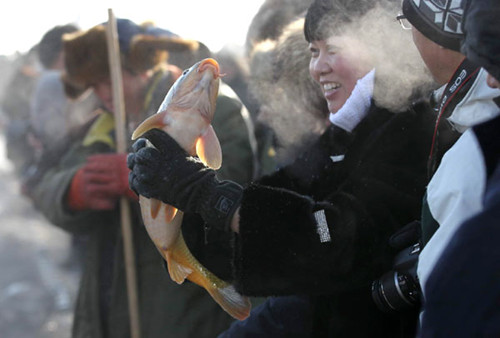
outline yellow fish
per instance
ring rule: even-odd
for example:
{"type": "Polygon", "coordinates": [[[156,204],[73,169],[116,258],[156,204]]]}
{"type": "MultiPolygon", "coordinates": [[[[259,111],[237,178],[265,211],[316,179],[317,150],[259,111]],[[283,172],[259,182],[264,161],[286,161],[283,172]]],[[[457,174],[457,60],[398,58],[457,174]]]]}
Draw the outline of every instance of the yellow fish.
{"type": "MultiPolygon", "coordinates": [[[[181,147],[191,155],[196,155],[208,166],[214,169],[219,169],[222,162],[222,154],[219,142],[211,123],[214,114],[220,79],[220,71],[218,63],[212,58],[202,60],[183,72],[182,76],[172,86],[156,114],[148,118],[137,127],[132,136],[133,141],[152,128],[161,129],[177,141],[181,147]]],[[[186,278],[191,281],[206,289],[215,301],[228,313],[236,319],[242,320],[248,317],[251,307],[250,300],[236,292],[233,286],[219,278],[205,268],[190,252],[182,236],[181,228],[183,213],[172,206],[165,204],[160,201],[139,196],[142,216],[145,226],[150,237],[166,261],[171,279],[179,284],[183,283],[186,278]]]]}

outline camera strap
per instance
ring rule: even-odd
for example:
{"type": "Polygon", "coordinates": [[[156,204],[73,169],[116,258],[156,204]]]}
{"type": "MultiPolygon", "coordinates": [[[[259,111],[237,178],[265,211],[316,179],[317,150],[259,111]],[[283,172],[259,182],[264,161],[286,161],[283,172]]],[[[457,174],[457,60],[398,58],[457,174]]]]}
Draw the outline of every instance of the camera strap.
{"type": "Polygon", "coordinates": [[[428,161],[428,173],[431,178],[437,167],[438,142],[439,130],[441,119],[450,117],[450,116],[459,102],[461,102],[472,86],[479,73],[480,67],[476,65],[466,58],[459,66],[451,78],[442,94],[439,105],[437,107],[437,117],[430,151],[428,161]]]}

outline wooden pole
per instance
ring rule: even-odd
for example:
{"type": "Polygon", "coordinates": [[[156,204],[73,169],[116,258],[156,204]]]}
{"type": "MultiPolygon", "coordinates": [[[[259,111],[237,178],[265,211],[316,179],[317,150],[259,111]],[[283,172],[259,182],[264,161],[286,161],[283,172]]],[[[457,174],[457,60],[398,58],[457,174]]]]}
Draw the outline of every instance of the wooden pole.
{"type": "MultiPolygon", "coordinates": [[[[113,13],[112,9],[108,9],[107,41],[108,43],[108,53],[112,86],[115,122],[116,144],[117,153],[126,153],[127,148],[125,122],[126,121],[123,92],[121,67],[116,19],[113,13]]],[[[131,334],[131,338],[140,338],[140,322],[136,276],[136,270],[131,221],[130,212],[130,206],[126,197],[121,197],[120,202],[120,208],[121,226],[123,238],[126,273],[127,287],[131,334]]]]}

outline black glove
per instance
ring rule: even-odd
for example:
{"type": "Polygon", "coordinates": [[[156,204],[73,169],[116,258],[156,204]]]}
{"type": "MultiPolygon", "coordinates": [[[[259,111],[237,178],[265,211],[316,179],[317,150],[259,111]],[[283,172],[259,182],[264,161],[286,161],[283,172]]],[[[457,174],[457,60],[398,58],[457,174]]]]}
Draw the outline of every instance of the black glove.
{"type": "Polygon", "coordinates": [[[153,129],[145,133],[143,137],[148,139],[156,148],[146,146],[146,140],[142,138],[136,141],[133,146],[133,152],[128,155],[128,166],[131,171],[129,178],[130,187],[138,194],[148,198],[154,198],[171,205],[185,212],[192,212],[199,213],[206,223],[222,230],[228,230],[234,213],[239,206],[242,195],[242,187],[232,181],[219,181],[214,170],[207,167],[197,158],[190,155],[178,145],[176,141],[166,133],[157,129],[153,129]]]}
{"type": "Polygon", "coordinates": [[[401,228],[395,233],[390,237],[389,242],[390,247],[394,249],[398,252],[412,245],[420,242],[421,238],[421,225],[420,221],[416,220],[407,224],[401,228]]]}

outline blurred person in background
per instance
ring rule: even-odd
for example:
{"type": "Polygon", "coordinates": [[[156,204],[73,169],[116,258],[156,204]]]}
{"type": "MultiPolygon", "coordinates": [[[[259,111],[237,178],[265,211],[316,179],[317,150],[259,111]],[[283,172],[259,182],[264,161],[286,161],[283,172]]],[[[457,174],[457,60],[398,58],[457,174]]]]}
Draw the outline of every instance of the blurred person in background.
{"type": "Polygon", "coordinates": [[[245,44],[245,54],[249,56],[255,46],[261,42],[268,40],[277,40],[282,34],[283,28],[300,16],[303,16],[309,6],[312,2],[312,0],[265,0],[253,18],[248,29],[245,44]]]}
{"type": "MultiPolygon", "coordinates": [[[[264,66],[270,64],[265,60],[267,52],[262,51],[262,45],[267,43],[271,44],[278,40],[281,35],[284,28],[297,18],[304,15],[312,0],[265,0],[257,12],[254,16],[248,28],[243,53],[243,59],[248,70],[248,82],[256,83],[251,78],[257,74],[261,75],[264,66]],[[256,60],[255,53],[259,58],[263,58],[264,65],[262,67],[252,60],[256,60]],[[249,69],[256,65],[256,70],[249,69]]],[[[261,98],[256,98],[252,90],[248,90],[248,100],[253,103],[250,107],[250,112],[255,125],[255,131],[258,142],[258,154],[263,167],[262,174],[267,174],[275,170],[278,163],[275,146],[276,138],[273,130],[264,120],[259,118],[261,98]]],[[[271,52],[267,55],[272,58],[271,52]]]]}
{"type": "Polygon", "coordinates": [[[13,164],[17,175],[21,177],[35,160],[36,157],[35,152],[29,140],[29,135],[31,134],[30,111],[31,100],[33,96],[34,89],[40,72],[37,60],[37,45],[35,45],[25,54],[19,55],[13,63],[15,70],[10,79],[5,86],[1,102],[2,109],[2,118],[5,130],[6,144],[6,153],[7,157],[13,164]]]}
{"type": "Polygon", "coordinates": [[[244,51],[241,47],[230,45],[226,45],[213,56],[218,60],[221,70],[224,75],[224,80],[237,94],[242,100],[249,112],[251,117],[255,118],[258,108],[257,104],[251,95],[248,88],[249,70],[247,59],[244,55],[244,51]]]}
{"type": "Polygon", "coordinates": [[[98,103],[95,96],[88,95],[76,102],[72,102],[65,94],[61,76],[64,69],[64,58],[62,44],[62,36],[67,33],[77,32],[78,28],[74,25],[68,24],[54,27],[45,33],[38,45],[37,51],[42,70],[36,85],[31,105],[31,123],[34,136],[41,144],[42,148],[49,148],[55,146],[70,129],[81,124],[92,117],[87,112],[92,111],[96,108],[98,103]]]}
{"type": "MultiPolygon", "coordinates": [[[[73,323],[73,337],[130,337],[130,331],[126,276],[118,199],[125,197],[131,202],[131,218],[137,275],[138,296],[142,337],[212,337],[226,328],[232,320],[202,288],[190,283],[179,285],[172,281],[164,271],[161,257],[149,238],[141,219],[137,197],[129,188],[125,154],[115,153],[115,134],[113,96],[109,69],[105,25],[100,24],[88,30],[64,36],[65,70],[64,78],[66,94],[75,99],[91,89],[103,103],[93,119],[68,137],[66,151],[39,179],[34,186],[32,196],[35,205],[53,224],[73,233],[83,233],[89,236],[87,251],[73,323]]],[[[117,25],[121,59],[128,139],[139,123],[156,112],[170,87],[182,72],[179,68],[166,62],[169,52],[196,51],[198,44],[194,41],[152,33],[127,19],[117,19],[117,25]]],[[[237,99],[221,96],[217,103],[217,115],[219,120],[213,124],[220,138],[225,161],[220,174],[243,184],[252,177],[253,156],[246,126],[241,115],[241,104],[237,99]]],[[[216,248],[209,252],[209,257],[220,255],[216,248]]]]}
{"type": "MultiPolygon", "coordinates": [[[[29,196],[32,188],[32,182],[36,182],[37,177],[57,162],[64,151],[61,142],[66,134],[91,119],[92,115],[88,113],[98,108],[98,99],[93,95],[85,95],[77,101],[72,101],[66,96],[61,76],[64,69],[64,59],[62,38],[64,34],[71,33],[78,31],[78,27],[71,24],[55,26],[45,33],[38,44],[37,51],[38,58],[42,68],[35,87],[31,103],[30,120],[31,127],[29,137],[30,144],[35,152],[35,159],[23,175],[21,190],[25,195],[29,196]],[[43,164],[39,163],[43,157],[43,164]]],[[[73,235],[71,241],[71,251],[64,264],[68,267],[79,267],[83,261],[83,255],[85,247],[85,236],[73,235]]]]}
{"type": "Polygon", "coordinates": [[[187,165],[193,161],[167,134],[153,130],[143,135],[154,144],[161,145],[163,152],[141,147],[129,155],[131,187],[141,195],[159,199],[184,211],[198,212],[205,222],[214,227],[235,233],[233,272],[236,289],[244,295],[274,296],[303,295],[306,300],[296,312],[297,302],[275,306],[269,300],[244,322],[235,324],[226,336],[333,336],[346,337],[381,336],[388,337],[411,336],[415,334],[416,311],[403,314],[386,314],[377,308],[371,296],[371,283],[383,272],[391,268],[394,253],[387,244],[392,233],[419,217],[422,196],[425,189],[427,156],[435,120],[434,114],[425,100],[413,103],[431,84],[416,50],[406,46],[411,45],[410,37],[395,26],[392,14],[400,6],[398,1],[367,1],[315,0],[308,9],[304,29],[310,52],[309,74],[320,86],[329,110],[331,124],[319,138],[291,164],[253,182],[244,189],[235,184],[231,185],[231,198],[226,189],[228,182],[221,184],[215,172],[201,165],[187,165]],[[175,181],[195,178],[193,184],[209,187],[198,194],[177,189],[175,181]],[[210,202],[220,197],[228,198],[235,204],[227,214],[219,213],[210,202]],[[156,170],[149,164],[154,161],[156,170]]]}
{"type": "Polygon", "coordinates": [[[290,163],[319,137],[330,124],[328,107],[320,86],[309,74],[310,51],[308,43],[304,38],[304,18],[296,20],[284,28],[281,36],[275,40],[267,40],[256,45],[250,57],[251,76],[249,77],[250,91],[260,105],[258,120],[270,127],[274,135],[273,148],[276,153],[276,163],[280,167],[290,163]]]}

